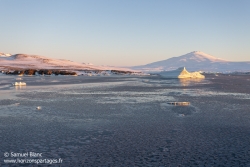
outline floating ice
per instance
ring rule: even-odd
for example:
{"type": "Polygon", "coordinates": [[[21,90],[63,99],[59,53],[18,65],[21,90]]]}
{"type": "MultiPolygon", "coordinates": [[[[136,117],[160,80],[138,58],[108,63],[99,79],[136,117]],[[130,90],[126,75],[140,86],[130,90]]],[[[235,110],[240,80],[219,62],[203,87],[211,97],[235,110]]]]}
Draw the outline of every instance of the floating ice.
{"type": "Polygon", "coordinates": [[[206,77],[198,72],[191,72],[191,73],[186,70],[185,67],[181,67],[181,68],[176,69],[178,70],[168,71],[163,71],[158,74],[162,76],[162,77],[169,78],[204,78],[206,77]]]}

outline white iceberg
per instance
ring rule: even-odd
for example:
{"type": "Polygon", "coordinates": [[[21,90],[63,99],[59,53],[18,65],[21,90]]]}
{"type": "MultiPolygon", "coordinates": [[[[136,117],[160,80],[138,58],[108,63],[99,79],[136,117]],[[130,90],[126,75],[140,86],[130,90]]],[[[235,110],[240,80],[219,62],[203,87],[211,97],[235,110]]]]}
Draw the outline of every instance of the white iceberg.
{"type": "Polygon", "coordinates": [[[171,71],[163,71],[158,74],[162,76],[162,77],[169,78],[204,78],[206,77],[198,72],[188,72],[185,67],[182,67],[175,70],[171,71]]]}

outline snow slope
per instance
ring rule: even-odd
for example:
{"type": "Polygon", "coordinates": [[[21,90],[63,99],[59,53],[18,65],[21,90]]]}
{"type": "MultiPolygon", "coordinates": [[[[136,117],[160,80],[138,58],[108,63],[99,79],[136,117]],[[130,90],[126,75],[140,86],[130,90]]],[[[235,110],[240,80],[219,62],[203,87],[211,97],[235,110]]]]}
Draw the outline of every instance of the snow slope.
{"type": "Polygon", "coordinates": [[[131,72],[131,69],[122,68],[106,66],[97,66],[90,64],[79,63],[68,60],[58,59],[54,59],[42,56],[33,55],[19,54],[12,55],[8,54],[0,53],[0,70],[4,70],[9,69],[13,70],[14,69],[56,69],[77,70],[117,70],[126,71],[130,70],[131,72]]]}
{"type": "Polygon", "coordinates": [[[159,61],[145,65],[132,67],[132,69],[144,71],[167,71],[174,70],[180,67],[184,67],[184,66],[191,71],[195,71],[216,72],[223,72],[244,71],[250,71],[250,62],[233,62],[221,59],[215,57],[200,51],[196,51],[177,57],[173,57],[165,60],[159,61]]]}

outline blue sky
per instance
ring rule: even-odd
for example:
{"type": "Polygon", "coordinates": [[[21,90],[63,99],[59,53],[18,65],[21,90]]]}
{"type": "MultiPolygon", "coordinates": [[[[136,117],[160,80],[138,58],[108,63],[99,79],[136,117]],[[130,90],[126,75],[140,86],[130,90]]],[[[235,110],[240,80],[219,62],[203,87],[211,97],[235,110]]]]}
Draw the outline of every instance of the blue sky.
{"type": "Polygon", "coordinates": [[[30,0],[0,0],[1,11],[0,20],[1,25],[0,34],[0,52],[9,53],[21,53],[41,55],[56,58],[67,59],[80,62],[92,63],[98,65],[112,65],[125,66],[140,65],[166,59],[175,56],[179,56],[195,50],[202,51],[217,57],[234,61],[250,61],[250,0],[153,0],[71,0],[42,0],[38,1],[30,0]]]}

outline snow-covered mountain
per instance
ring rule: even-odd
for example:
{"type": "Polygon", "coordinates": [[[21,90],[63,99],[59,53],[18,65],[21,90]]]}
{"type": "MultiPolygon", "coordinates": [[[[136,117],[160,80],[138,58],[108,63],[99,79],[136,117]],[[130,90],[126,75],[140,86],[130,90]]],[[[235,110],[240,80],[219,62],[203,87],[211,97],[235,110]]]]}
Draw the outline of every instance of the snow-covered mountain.
{"type": "Polygon", "coordinates": [[[174,70],[180,67],[186,67],[188,70],[193,71],[217,72],[224,72],[245,71],[250,71],[250,62],[234,62],[221,59],[215,57],[200,51],[195,51],[178,57],[174,57],[164,60],[140,66],[136,66],[132,67],[132,69],[144,71],[164,71],[174,70]]]}
{"type": "Polygon", "coordinates": [[[127,71],[131,69],[106,66],[96,66],[92,64],[79,63],[68,60],[60,59],[56,59],[50,58],[43,56],[32,55],[22,54],[13,54],[15,55],[0,53],[0,70],[5,70],[26,69],[54,69],[75,70],[116,70],[127,71]]]}
{"type": "Polygon", "coordinates": [[[92,71],[98,70],[102,71],[106,70],[129,71],[141,71],[145,72],[160,71],[168,71],[177,69],[180,67],[186,67],[190,71],[220,72],[233,72],[237,71],[239,72],[250,71],[250,62],[234,62],[221,59],[215,57],[200,51],[195,51],[178,57],[174,57],[164,60],[140,66],[136,66],[128,68],[123,68],[108,66],[96,66],[90,63],[79,63],[68,60],[60,59],[56,59],[50,58],[43,56],[32,55],[22,54],[16,54],[12,55],[10,54],[0,53],[0,70],[11,70],[34,69],[51,69],[70,70],[74,71],[89,70],[94,70],[92,71]]]}

